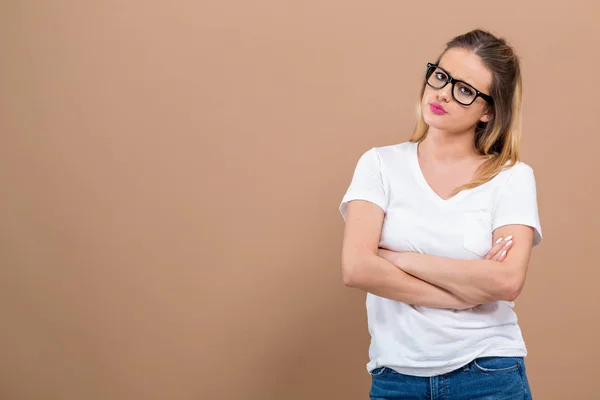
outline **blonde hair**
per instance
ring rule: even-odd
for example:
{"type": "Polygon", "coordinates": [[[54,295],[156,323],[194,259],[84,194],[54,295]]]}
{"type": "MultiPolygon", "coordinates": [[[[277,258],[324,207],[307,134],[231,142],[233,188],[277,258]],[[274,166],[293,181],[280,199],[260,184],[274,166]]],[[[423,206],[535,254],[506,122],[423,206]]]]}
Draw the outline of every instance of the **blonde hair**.
{"type": "MultiPolygon", "coordinates": [[[[453,194],[482,185],[492,179],[505,168],[511,167],[519,161],[519,150],[521,134],[522,82],[519,59],[513,50],[503,38],[498,38],[488,32],[480,30],[474,30],[465,34],[457,36],[447,43],[446,47],[436,62],[437,65],[445,52],[452,48],[461,48],[469,50],[478,55],[493,74],[492,84],[489,93],[494,100],[492,118],[488,123],[479,122],[475,130],[475,149],[486,158],[477,171],[473,180],[461,186],[454,189],[453,194]]],[[[424,120],[421,107],[421,100],[425,91],[425,82],[421,90],[417,111],[417,123],[409,141],[419,143],[426,137],[429,127],[424,120]]]]}

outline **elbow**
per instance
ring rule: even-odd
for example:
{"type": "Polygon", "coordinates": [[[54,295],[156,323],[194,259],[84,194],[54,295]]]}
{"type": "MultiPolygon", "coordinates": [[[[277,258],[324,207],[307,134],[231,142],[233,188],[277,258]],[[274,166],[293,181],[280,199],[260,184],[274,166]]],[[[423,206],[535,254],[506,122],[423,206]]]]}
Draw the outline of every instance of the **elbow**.
{"type": "Polygon", "coordinates": [[[356,271],[360,268],[355,264],[342,263],[342,281],[346,287],[355,288],[357,287],[359,279],[359,275],[356,271]]]}
{"type": "Polygon", "coordinates": [[[355,281],[352,276],[348,273],[347,272],[343,272],[342,277],[343,284],[347,287],[352,288],[356,287],[355,286],[355,281]]]}
{"type": "Polygon", "coordinates": [[[510,287],[506,288],[503,294],[503,300],[511,302],[515,301],[520,294],[521,290],[517,287],[515,286],[508,286],[510,287]]]}
{"type": "Polygon", "coordinates": [[[524,282],[524,277],[517,273],[504,269],[493,275],[490,275],[491,279],[486,283],[485,287],[472,287],[468,293],[462,293],[460,297],[469,302],[475,304],[485,304],[500,301],[505,301],[512,302],[518,297],[522,289],[524,282]]]}
{"type": "Polygon", "coordinates": [[[352,288],[357,288],[361,286],[362,277],[365,263],[363,257],[350,256],[348,257],[342,257],[342,280],[345,286],[352,288]]]}
{"type": "Polygon", "coordinates": [[[505,278],[503,283],[502,288],[500,295],[500,300],[508,301],[510,302],[515,301],[520,294],[522,290],[524,283],[524,278],[516,274],[512,274],[505,278]]]}

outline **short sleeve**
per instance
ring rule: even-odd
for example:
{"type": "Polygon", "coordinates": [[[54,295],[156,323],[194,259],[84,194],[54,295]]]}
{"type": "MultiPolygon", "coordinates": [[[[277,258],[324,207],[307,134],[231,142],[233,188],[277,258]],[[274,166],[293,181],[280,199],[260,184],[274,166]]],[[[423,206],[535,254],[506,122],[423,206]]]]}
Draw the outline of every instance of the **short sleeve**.
{"type": "Polygon", "coordinates": [[[371,148],[361,156],[356,165],[352,179],[339,207],[345,222],[347,217],[347,206],[350,201],[355,200],[366,200],[378,206],[386,212],[388,200],[382,175],[381,161],[375,148],[371,148]]]}
{"type": "Polygon", "coordinates": [[[542,231],[538,213],[537,194],[535,177],[532,168],[525,164],[520,163],[513,167],[512,173],[505,184],[499,188],[499,192],[494,213],[493,226],[493,230],[506,225],[517,224],[529,226],[534,229],[533,248],[542,242],[542,231]]]}

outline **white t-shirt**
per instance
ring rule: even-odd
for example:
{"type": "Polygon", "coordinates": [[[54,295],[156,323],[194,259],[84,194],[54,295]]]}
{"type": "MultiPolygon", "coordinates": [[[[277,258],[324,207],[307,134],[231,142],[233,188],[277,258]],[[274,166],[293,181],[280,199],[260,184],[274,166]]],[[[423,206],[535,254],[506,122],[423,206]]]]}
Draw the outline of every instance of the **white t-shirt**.
{"type": "MultiPolygon", "coordinates": [[[[339,208],[345,221],[348,202],[352,200],[368,200],[384,210],[385,216],[381,234],[380,246],[394,251],[408,251],[466,260],[483,258],[492,247],[492,232],[501,225],[522,224],[534,227],[534,247],[542,241],[542,235],[538,213],[535,179],[532,168],[521,162],[501,172],[490,181],[476,188],[462,191],[447,201],[439,197],[426,182],[419,165],[417,155],[417,143],[406,142],[394,145],[372,148],[364,153],[359,159],[350,185],[339,208]]],[[[527,352],[513,307],[513,302],[499,301],[466,310],[453,310],[414,306],[368,293],[366,301],[369,331],[371,335],[367,371],[383,366],[404,374],[427,377],[447,373],[465,365],[477,357],[490,356],[525,357],[527,352]]]]}

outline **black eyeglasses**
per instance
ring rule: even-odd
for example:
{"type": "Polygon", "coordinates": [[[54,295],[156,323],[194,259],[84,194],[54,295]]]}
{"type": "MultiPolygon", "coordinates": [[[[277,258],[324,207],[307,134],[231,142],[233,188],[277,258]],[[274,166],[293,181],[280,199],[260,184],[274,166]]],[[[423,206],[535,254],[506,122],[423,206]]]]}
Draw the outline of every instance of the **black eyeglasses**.
{"type": "Polygon", "coordinates": [[[438,89],[445,87],[448,83],[452,83],[452,97],[460,104],[467,106],[471,105],[475,101],[477,97],[480,97],[493,106],[493,98],[490,96],[481,92],[469,84],[463,81],[454,79],[449,73],[437,65],[432,63],[427,63],[427,68],[425,80],[428,85],[433,88],[438,89]]]}

